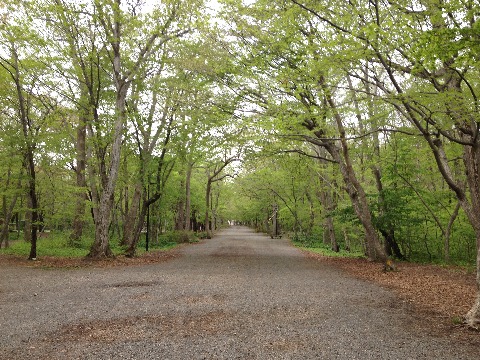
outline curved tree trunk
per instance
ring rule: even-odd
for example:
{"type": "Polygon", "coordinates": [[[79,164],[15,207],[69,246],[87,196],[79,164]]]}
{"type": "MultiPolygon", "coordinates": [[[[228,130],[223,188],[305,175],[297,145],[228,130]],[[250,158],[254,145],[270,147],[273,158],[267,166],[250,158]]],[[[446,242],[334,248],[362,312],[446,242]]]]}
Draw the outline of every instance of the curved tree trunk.
{"type": "MultiPolygon", "coordinates": [[[[383,237],[385,242],[384,241],[385,251],[387,256],[393,256],[398,259],[405,260],[405,257],[402,252],[395,238],[395,230],[392,225],[387,223],[385,226],[378,226],[379,230],[383,237]]],[[[379,204],[380,212],[382,216],[386,216],[388,212],[388,209],[385,201],[383,184],[382,181],[382,177],[380,168],[376,166],[372,166],[372,171],[374,175],[376,181],[376,185],[378,193],[378,200],[379,204]]]]}
{"type": "MultiPolygon", "coordinates": [[[[327,149],[333,158],[339,163],[342,176],[345,184],[345,188],[351,200],[355,213],[362,224],[365,231],[365,240],[367,256],[371,261],[386,261],[387,257],[374,226],[373,225],[371,215],[366,196],[363,188],[359,183],[355,175],[353,168],[349,162],[347,155],[343,160],[340,154],[339,149],[332,144],[327,149]]],[[[349,150],[343,149],[344,153],[349,150]]]]}
{"type": "Polygon", "coordinates": [[[319,138],[319,140],[316,144],[324,147],[339,166],[342,177],[345,185],[345,189],[352,203],[355,213],[362,224],[365,231],[367,257],[373,261],[380,261],[385,262],[387,258],[384,248],[381,243],[373,223],[365,192],[357,178],[351,162],[348,145],[346,138],[346,133],[340,115],[337,110],[336,105],[326,86],[323,77],[320,84],[325,92],[325,99],[333,113],[334,117],[340,137],[340,147],[336,145],[334,140],[322,140],[322,134],[319,138]]]}
{"type": "MultiPolygon", "coordinates": [[[[136,252],[137,245],[140,240],[142,230],[144,226],[148,211],[150,206],[158,201],[161,197],[161,193],[163,192],[163,188],[159,188],[152,197],[148,198],[144,190],[143,199],[141,203],[141,207],[135,222],[132,237],[128,244],[129,245],[125,253],[126,257],[134,257],[136,252]]],[[[151,224],[146,224],[148,233],[150,231],[149,226],[151,224]]]]}

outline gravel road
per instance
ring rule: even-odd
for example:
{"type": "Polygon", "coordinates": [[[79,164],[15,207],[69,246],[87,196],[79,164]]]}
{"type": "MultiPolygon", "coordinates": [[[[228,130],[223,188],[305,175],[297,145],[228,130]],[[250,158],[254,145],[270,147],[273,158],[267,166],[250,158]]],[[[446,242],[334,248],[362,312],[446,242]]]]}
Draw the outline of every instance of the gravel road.
{"type": "Polygon", "coordinates": [[[234,227],[221,231],[214,239],[180,249],[182,255],[170,261],[148,265],[105,268],[60,269],[51,270],[0,265],[0,359],[293,359],[480,359],[480,347],[429,334],[404,303],[388,291],[375,285],[352,278],[330,265],[307,257],[284,240],[272,239],[243,227],[234,227]]]}

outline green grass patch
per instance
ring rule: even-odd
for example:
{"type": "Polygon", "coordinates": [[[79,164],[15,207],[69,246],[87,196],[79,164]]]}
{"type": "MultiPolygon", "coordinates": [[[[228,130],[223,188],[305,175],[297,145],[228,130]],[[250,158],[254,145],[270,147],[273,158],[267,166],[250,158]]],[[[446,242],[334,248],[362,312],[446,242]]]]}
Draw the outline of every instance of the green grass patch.
{"type": "MultiPolygon", "coordinates": [[[[63,258],[81,258],[87,255],[93,242],[93,236],[84,236],[81,241],[74,246],[69,245],[69,232],[51,232],[44,237],[39,237],[37,241],[37,255],[40,259],[43,256],[63,258]]],[[[10,247],[0,249],[0,254],[20,256],[21,257],[28,257],[30,250],[31,244],[22,240],[10,241],[10,247]]],[[[168,250],[173,248],[179,244],[168,239],[165,239],[157,243],[150,243],[149,248],[153,250],[168,250]]],[[[112,239],[110,242],[110,247],[115,256],[125,254],[125,248],[118,245],[118,239],[112,239]]],[[[137,253],[141,254],[145,252],[145,239],[143,238],[139,243],[137,253]]]]}
{"type": "MultiPolygon", "coordinates": [[[[48,237],[44,238],[39,238],[37,241],[37,252],[38,256],[67,257],[85,257],[88,253],[88,248],[86,248],[80,244],[76,247],[69,246],[67,242],[68,238],[67,234],[49,233],[48,237]]],[[[11,242],[9,247],[4,249],[0,249],[0,253],[4,254],[22,256],[27,256],[30,252],[31,244],[22,240],[18,240],[11,242]]]]}
{"type": "Polygon", "coordinates": [[[311,252],[320,254],[324,256],[332,257],[359,258],[363,258],[365,257],[363,253],[361,252],[351,252],[343,250],[336,252],[327,247],[304,247],[300,245],[301,246],[294,244],[298,247],[304,250],[311,252]]]}
{"type": "Polygon", "coordinates": [[[293,235],[292,240],[293,244],[297,247],[304,250],[315,253],[330,257],[342,257],[357,258],[361,258],[365,257],[362,251],[347,251],[342,249],[338,252],[333,251],[329,245],[325,244],[320,240],[313,236],[298,235],[298,234],[294,236],[293,235]]]}
{"type": "MultiPolygon", "coordinates": [[[[90,238],[84,237],[79,243],[74,246],[70,246],[68,241],[69,233],[59,232],[51,232],[42,234],[45,235],[37,238],[37,256],[40,257],[44,256],[64,258],[78,258],[85,257],[88,253],[93,240],[90,238]]],[[[31,244],[22,240],[11,241],[9,247],[5,249],[0,249],[0,254],[14,255],[19,256],[29,256],[31,244]]],[[[116,254],[121,253],[122,249],[111,243],[112,251],[116,254]]]]}
{"type": "MultiPolygon", "coordinates": [[[[149,248],[170,248],[174,247],[178,244],[185,243],[193,243],[198,242],[201,237],[201,234],[198,234],[192,231],[168,231],[163,234],[159,235],[156,241],[149,240],[149,248]]],[[[139,246],[141,248],[145,248],[145,238],[146,237],[142,236],[139,246]]]]}

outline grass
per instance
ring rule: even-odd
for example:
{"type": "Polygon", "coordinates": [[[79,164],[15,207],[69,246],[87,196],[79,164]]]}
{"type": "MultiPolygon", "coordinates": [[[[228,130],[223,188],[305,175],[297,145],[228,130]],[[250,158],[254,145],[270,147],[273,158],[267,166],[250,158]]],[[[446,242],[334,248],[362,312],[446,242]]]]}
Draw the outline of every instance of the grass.
{"type": "Polygon", "coordinates": [[[338,252],[332,251],[328,245],[318,244],[314,246],[304,246],[300,243],[294,243],[294,245],[304,250],[315,253],[330,257],[362,258],[366,256],[361,252],[355,251],[353,252],[342,250],[338,252]]]}
{"type": "MultiPolygon", "coordinates": [[[[68,245],[68,235],[61,233],[49,233],[48,237],[44,238],[39,238],[37,241],[37,254],[40,256],[65,257],[85,257],[88,253],[89,249],[86,245],[86,241],[82,241],[78,246],[72,247],[68,245]]],[[[8,248],[0,249],[0,254],[14,255],[19,256],[27,256],[30,252],[30,243],[20,240],[10,241],[10,245],[8,248]]]]}
{"type": "MultiPolygon", "coordinates": [[[[314,253],[320,254],[324,256],[331,257],[356,258],[365,258],[363,251],[346,251],[342,249],[338,252],[332,251],[329,245],[325,244],[313,236],[308,237],[303,235],[292,236],[292,241],[295,246],[301,249],[314,253]]],[[[476,269],[476,265],[475,262],[459,261],[452,261],[449,263],[437,258],[433,259],[421,258],[417,258],[411,257],[405,262],[423,264],[433,264],[448,268],[454,267],[466,271],[469,273],[475,273],[476,269]]],[[[401,260],[394,260],[397,262],[401,260]]]]}
{"type": "Polygon", "coordinates": [[[333,257],[363,258],[366,256],[361,252],[350,252],[343,250],[339,250],[341,251],[337,252],[334,251],[329,248],[321,247],[307,247],[297,246],[300,248],[307,251],[320,254],[324,256],[333,257]]]}
{"type": "MultiPolygon", "coordinates": [[[[72,246],[68,244],[68,239],[69,233],[65,232],[50,232],[47,237],[39,237],[37,241],[37,253],[39,257],[44,256],[62,258],[81,258],[86,256],[89,252],[93,240],[92,236],[85,236],[77,246],[72,246]]],[[[150,242],[149,249],[154,250],[168,250],[178,246],[179,240],[189,239],[183,242],[190,242],[199,241],[192,235],[187,237],[183,236],[172,235],[170,236],[160,236],[159,242],[150,242]]],[[[9,247],[0,249],[0,254],[28,257],[30,250],[30,244],[20,239],[11,241],[9,247]]],[[[112,239],[110,243],[111,250],[116,256],[125,253],[125,248],[118,245],[117,239],[112,239]]],[[[137,255],[145,254],[145,240],[143,237],[137,247],[137,255]]]]}
{"type": "Polygon", "coordinates": [[[297,235],[292,237],[292,241],[295,246],[301,249],[311,252],[319,254],[330,257],[338,257],[361,258],[365,257],[362,251],[348,251],[341,249],[338,253],[332,250],[329,245],[325,244],[317,239],[318,238],[311,236],[297,235]]]}

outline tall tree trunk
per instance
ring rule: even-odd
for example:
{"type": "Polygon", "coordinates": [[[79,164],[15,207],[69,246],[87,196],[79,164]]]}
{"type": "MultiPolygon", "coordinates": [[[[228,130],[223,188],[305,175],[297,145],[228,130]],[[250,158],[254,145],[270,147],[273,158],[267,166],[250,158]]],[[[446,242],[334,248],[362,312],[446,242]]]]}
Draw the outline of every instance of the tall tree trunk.
{"type": "MultiPolygon", "coordinates": [[[[7,206],[7,197],[5,194],[2,199],[3,215],[3,222],[0,234],[0,249],[3,243],[5,244],[5,248],[9,246],[9,226],[13,215],[13,211],[15,208],[19,196],[16,192],[12,197],[9,204],[7,206]]],[[[7,176],[8,176],[6,188],[10,185],[11,176],[11,172],[9,168],[7,176]]],[[[20,176],[17,183],[17,189],[21,189],[21,183],[22,181],[20,176]]]]}
{"type": "MultiPolygon", "coordinates": [[[[340,249],[336,238],[333,218],[331,214],[337,207],[337,197],[335,193],[337,186],[334,176],[331,176],[327,171],[326,162],[323,160],[319,160],[323,170],[321,182],[323,184],[322,188],[318,189],[317,197],[324,209],[323,225],[324,229],[323,238],[323,242],[330,245],[332,251],[338,252],[340,249]]],[[[326,149],[322,147],[318,147],[317,151],[321,156],[325,157],[326,153],[325,154],[326,149]]]]}
{"type": "Polygon", "coordinates": [[[325,213],[323,223],[324,230],[323,239],[324,243],[330,245],[332,251],[339,252],[339,247],[338,243],[336,239],[333,218],[330,212],[334,211],[337,205],[335,201],[327,189],[324,189],[319,192],[319,199],[323,206],[325,213]]]}
{"type": "Polygon", "coordinates": [[[210,207],[210,202],[211,184],[212,184],[210,176],[209,177],[207,183],[205,200],[206,204],[205,219],[205,227],[206,235],[207,239],[211,239],[212,236],[210,226],[210,213],[209,215],[210,207]]]}
{"type": "Polygon", "coordinates": [[[143,188],[142,184],[138,183],[135,186],[134,193],[132,197],[131,205],[129,207],[124,220],[123,231],[123,236],[121,244],[130,246],[130,244],[134,241],[135,235],[136,223],[139,216],[140,203],[142,198],[142,192],[143,188]]]}
{"type": "MultiPolygon", "coordinates": [[[[352,203],[356,215],[362,224],[365,231],[365,240],[367,256],[371,261],[386,261],[387,257],[381,243],[375,228],[373,225],[371,215],[366,196],[363,188],[358,181],[352,166],[349,160],[348,155],[343,158],[340,154],[340,150],[332,143],[327,149],[333,159],[337,161],[340,166],[340,170],[345,184],[346,191],[352,203]]],[[[344,154],[348,153],[348,149],[344,148],[342,149],[344,154]]]]}
{"type": "MultiPolygon", "coordinates": [[[[149,206],[154,202],[151,202],[145,197],[143,201],[142,200],[142,205],[136,221],[135,223],[134,230],[132,234],[132,238],[127,249],[126,254],[127,257],[134,257],[136,252],[137,245],[140,239],[141,234],[149,206]]],[[[151,230],[148,228],[150,224],[146,224],[147,228],[146,231],[148,232],[151,230]]]]}
{"type": "Polygon", "coordinates": [[[450,239],[454,222],[458,216],[461,206],[460,202],[457,202],[453,212],[450,217],[449,222],[445,230],[444,239],[444,259],[446,263],[449,263],[451,259],[450,258],[450,239]]]}
{"type": "Polygon", "coordinates": [[[69,243],[71,246],[75,246],[79,243],[82,236],[85,222],[85,215],[87,195],[86,190],[86,140],[87,128],[86,124],[89,116],[84,116],[79,119],[79,123],[77,126],[76,155],[76,184],[78,193],[77,194],[74,218],[73,223],[73,228],[69,238],[69,243]]]}
{"type": "Polygon", "coordinates": [[[110,164],[108,174],[108,178],[100,196],[100,199],[95,226],[95,239],[93,244],[87,257],[92,258],[112,257],[113,255],[109,245],[109,230],[113,207],[113,198],[119,171],[121,150],[122,146],[123,133],[126,116],[126,99],[128,88],[127,84],[119,84],[119,88],[117,93],[116,108],[117,117],[114,129],[114,140],[110,156],[110,164]]]}
{"type": "Polygon", "coordinates": [[[15,207],[18,197],[16,193],[11,200],[9,205],[7,205],[5,196],[4,199],[4,207],[3,205],[4,210],[3,214],[4,214],[2,227],[0,235],[0,247],[1,249],[3,243],[5,244],[5,248],[9,246],[9,226],[13,215],[13,211],[15,207]]]}
{"type": "Polygon", "coordinates": [[[31,243],[32,235],[32,206],[30,197],[27,192],[26,200],[27,206],[25,210],[24,216],[24,220],[23,233],[24,241],[28,243],[31,243]]]}
{"type": "MultiPolygon", "coordinates": [[[[338,113],[336,105],[325,83],[325,80],[322,76],[320,84],[325,93],[325,98],[326,102],[332,111],[338,129],[340,146],[335,143],[335,140],[323,139],[323,134],[318,133],[317,140],[307,137],[307,141],[310,141],[316,145],[324,147],[328,152],[332,158],[339,166],[342,177],[345,185],[345,189],[352,203],[355,213],[359,219],[365,231],[365,241],[367,256],[371,261],[381,261],[385,262],[387,258],[384,248],[381,243],[373,223],[365,192],[357,178],[350,158],[349,150],[345,131],[340,114],[338,113]]],[[[314,130],[306,124],[307,128],[314,130]]]]}
{"type": "MultiPolygon", "coordinates": [[[[367,97],[367,110],[370,126],[369,130],[372,134],[370,137],[373,144],[373,152],[366,156],[368,161],[372,162],[371,169],[375,179],[375,182],[378,193],[378,200],[381,217],[388,218],[389,210],[386,203],[384,195],[384,190],[382,180],[382,170],[379,164],[381,163],[380,154],[380,144],[378,136],[378,129],[375,111],[372,97],[377,95],[378,90],[375,85],[372,91],[369,77],[368,64],[366,64],[364,72],[366,75],[366,81],[364,81],[365,89],[365,93],[367,97]]],[[[376,226],[384,238],[384,245],[386,256],[394,256],[399,259],[405,259],[395,238],[395,230],[393,224],[389,220],[385,224],[376,226]]],[[[362,181],[364,174],[363,150],[368,147],[366,139],[364,122],[360,105],[357,98],[356,93],[349,75],[347,75],[348,84],[355,108],[355,112],[359,127],[361,137],[362,173],[362,181]]]]}
{"type": "Polygon", "coordinates": [[[31,260],[36,260],[37,256],[37,241],[38,219],[38,204],[36,188],[36,179],[34,157],[33,150],[28,148],[26,156],[27,157],[28,175],[28,194],[30,199],[31,207],[31,244],[30,253],[28,259],[31,260]]]}
{"type": "Polygon", "coordinates": [[[306,196],[309,206],[309,220],[307,229],[307,233],[310,237],[312,234],[315,222],[315,209],[312,197],[309,191],[307,189],[305,195],[306,196]]]}
{"type": "Polygon", "coordinates": [[[192,230],[191,219],[191,177],[193,169],[193,163],[188,162],[187,167],[186,176],[185,187],[186,191],[185,204],[185,227],[184,229],[188,231],[192,230]]]}
{"type": "MultiPolygon", "coordinates": [[[[147,199],[147,193],[143,193],[141,204],[140,211],[136,220],[133,235],[127,250],[125,254],[128,257],[134,257],[136,252],[137,245],[140,239],[141,233],[144,226],[146,217],[150,206],[158,201],[161,197],[161,193],[163,192],[163,187],[161,190],[157,190],[153,196],[147,199]]],[[[151,224],[147,224],[147,231],[150,232],[149,225],[151,224]]]]}
{"type": "Polygon", "coordinates": [[[36,146],[34,136],[35,132],[32,129],[32,120],[29,116],[28,107],[28,102],[26,101],[22,83],[22,78],[20,74],[20,64],[17,50],[14,43],[11,43],[11,53],[13,60],[12,64],[13,68],[11,74],[15,83],[18,103],[19,116],[22,128],[24,146],[23,150],[24,160],[23,164],[26,170],[28,181],[28,198],[30,207],[29,209],[31,218],[30,229],[30,242],[31,246],[28,260],[35,260],[37,256],[37,252],[38,204],[36,188],[36,180],[35,165],[34,150],[36,146]]]}
{"type": "Polygon", "coordinates": [[[466,322],[471,327],[480,328],[480,179],[480,143],[478,139],[477,140],[472,147],[465,147],[464,156],[464,161],[467,171],[467,179],[470,195],[470,204],[465,199],[461,201],[462,206],[474,229],[476,236],[476,248],[477,252],[476,263],[476,271],[477,297],[475,302],[466,316],[466,322]]]}
{"type": "Polygon", "coordinates": [[[6,195],[2,195],[2,211],[3,217],[1,220],[0,245],[0,249],[2,248],[3,244],[4,242],[5,244],[5,248],[9,246],[8,237],[9,239],[9,224],[10,220],[8,219],[7,200],[7,199],[6,195]]]}
{"type": "Polygon", "coordinates": [[[185,200],[184,196],[185,186],[184,180],[185,174],[181,173],[180,176],[182,177],[180,181],[180,187],[183,191],[181,193],[180,198],[177,203],[177,207],[175,223],[175,230],[184,230],[186,221],[185,216],[185,200]]]}
{"type": "MultiPolygon", "coordinates": [[[[384,238],[384,242],[385,250],[387,256],[394,256],[398,259],[405,260],[405,257],[402,252],[395,238],[395,230],[392,224],[388,221],[384,226],[380,225],[379,230],[384,238]]],[[[378,200],[379,204],[380,212],[382,216],[388,216],[388,209],[385,201],[383,185],[381,177],[381,169],[373,164],[372,169],[376,182],[376,185],[378,193],[378,200]]]]}

